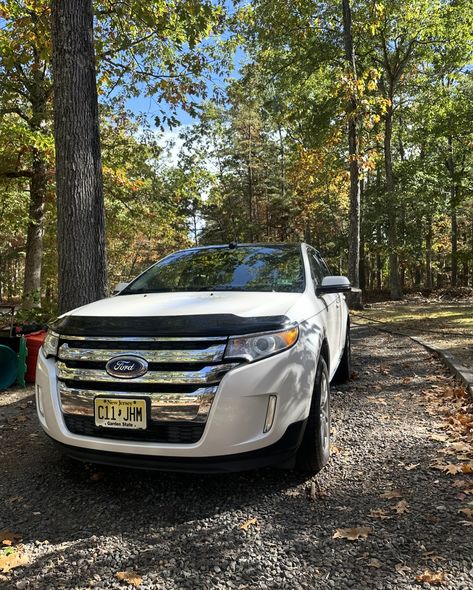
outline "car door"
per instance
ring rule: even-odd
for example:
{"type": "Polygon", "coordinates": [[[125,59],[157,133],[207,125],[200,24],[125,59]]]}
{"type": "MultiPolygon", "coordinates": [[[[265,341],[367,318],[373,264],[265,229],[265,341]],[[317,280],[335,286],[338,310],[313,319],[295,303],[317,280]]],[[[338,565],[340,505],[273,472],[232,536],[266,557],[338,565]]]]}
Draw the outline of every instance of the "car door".
{"type": "MultiPolygon", "coordinates": [[[[325,309],[325,315],[326,335],[328,343],[330,355],[330,366],[334,367],[339,360],[340,340],[340,300],[338,294],[325,294],[318,297],[324,303],[325,309]]],[[[321,259],[319,254],[315,249],[308,247],[307,251],[311,270],[312,278],[315,286],[321,283],[324,276],[329,274],[326,266],[321,259]]]]}
{"type": "MultiPolygon", "coordinates": [[[[338,326],[338,343],[337,350],[339,351],[339,355],[341,356],[345,341],[345,327],[348,319],[347,308],[345,301],[345,295],[342,293],[336,293],[336,303],[335,307],[337,311],[335,321],[338,326]]],[[[323,270],[325,276],[333,275],[324,259],[322,257],[319,252],[316,252],[317,259],[323,270]]],[[[339,361],[338,357],[335,361],[339,361]]]]}

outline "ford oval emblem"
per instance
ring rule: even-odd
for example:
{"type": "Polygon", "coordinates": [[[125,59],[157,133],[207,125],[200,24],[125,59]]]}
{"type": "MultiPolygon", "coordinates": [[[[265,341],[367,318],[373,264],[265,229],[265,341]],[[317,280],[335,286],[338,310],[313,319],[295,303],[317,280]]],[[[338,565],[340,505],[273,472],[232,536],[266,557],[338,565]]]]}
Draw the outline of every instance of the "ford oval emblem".
{"type": "Polygon", "coordinates": [[[131,379],[139,377],[145,374],[148,370],[148,364],[146,360],[136,356],[127,356],[123,355],[114,357],[108,361],[105,368],[108,374],[114,377],[126,379],[131,379]]]}

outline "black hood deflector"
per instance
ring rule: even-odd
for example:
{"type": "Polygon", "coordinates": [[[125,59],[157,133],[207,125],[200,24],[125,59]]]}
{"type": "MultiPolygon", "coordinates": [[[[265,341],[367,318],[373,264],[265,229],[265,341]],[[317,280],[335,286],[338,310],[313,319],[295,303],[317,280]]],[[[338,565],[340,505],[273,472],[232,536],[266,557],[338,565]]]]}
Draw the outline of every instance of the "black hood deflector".
{"type": "Polygon", "coordinates": [[[206,315],[180,316],[134,317],[106,317],[68,316],[58,319],[51,324],[50,328],[61,335],[90,336],[203,336],[227,336],[277,330],[286,328],[293,324],[286,316],[240,317],[233,314],[210,314],[206,315]]]}

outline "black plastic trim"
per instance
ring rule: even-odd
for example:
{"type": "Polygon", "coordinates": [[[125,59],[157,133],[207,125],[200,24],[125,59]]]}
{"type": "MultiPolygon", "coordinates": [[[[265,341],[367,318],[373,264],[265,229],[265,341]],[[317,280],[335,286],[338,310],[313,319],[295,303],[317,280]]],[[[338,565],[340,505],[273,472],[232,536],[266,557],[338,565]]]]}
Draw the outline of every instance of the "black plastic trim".
{"type": "Polygon", "coordinates": [[[318,285],[316,287],[316,295],[321,296],[325,294],[342,293],[346,292],[350,292],[352,288],[351,285],[332,285],[328,286],[318,285]]]}
{"type": "Polygon", "coordinates": [[[186,457],[171,457],[142,455],[107,452],[66,445],[52,439],[62,450],[68,456],[79,461],[122,467],[151,470],[196,473],[222,473],[243,471],[275,465],[282,467],[293,467],[295,457],[303,436],[307,420],[303,420],[290,425],[281,439],[269,446],[253,451],[238,454],[198,458],[186,457]]]}
{"type": "Polygon", "coordinates": [[[78,336],[219,336],[227,336],[253,333],[263,331],[275,331],[289,327],[292,323],[287,316],[242,317],[232,314],[205,314],[207,315],[184,316],[113,317],[66,316],[55,321],[49,326],[52,330],[63,336],[71,335],[78,336]]]}

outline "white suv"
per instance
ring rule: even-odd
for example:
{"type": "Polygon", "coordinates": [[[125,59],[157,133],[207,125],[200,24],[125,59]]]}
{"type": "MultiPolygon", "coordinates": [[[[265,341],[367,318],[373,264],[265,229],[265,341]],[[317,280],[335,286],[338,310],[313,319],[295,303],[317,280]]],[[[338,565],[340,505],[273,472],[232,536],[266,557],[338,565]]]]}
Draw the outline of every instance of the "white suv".
{"type": "Polygon", "coordinates": [[[36,381],[37,410],[42,427],[72,457],[90,462],[177,471],[214,472],[239,470],[274,464],[316,472],[326,464],[330,453],[330,382],[334,377],[341,381],[350,377],[349,316],[343,293],[351,288],[347,278],[331,276],[321,254],[306,244],[232,244],[181,250],[162,259],[112,297],[70,311],[52,323],[38,359],[36,381]]]}

